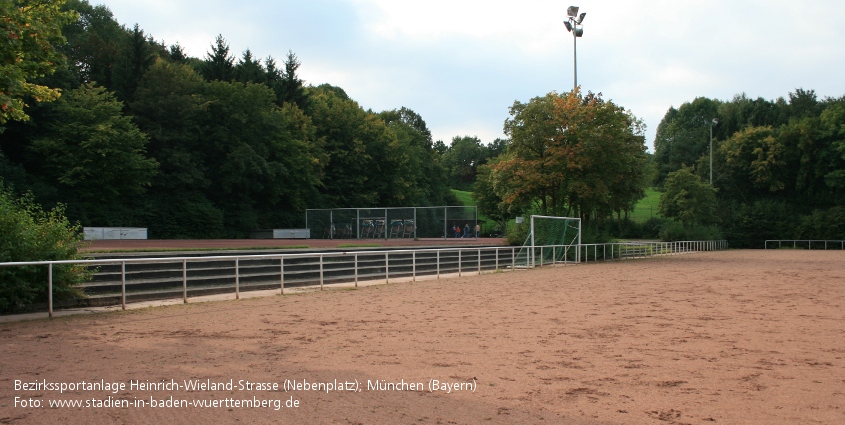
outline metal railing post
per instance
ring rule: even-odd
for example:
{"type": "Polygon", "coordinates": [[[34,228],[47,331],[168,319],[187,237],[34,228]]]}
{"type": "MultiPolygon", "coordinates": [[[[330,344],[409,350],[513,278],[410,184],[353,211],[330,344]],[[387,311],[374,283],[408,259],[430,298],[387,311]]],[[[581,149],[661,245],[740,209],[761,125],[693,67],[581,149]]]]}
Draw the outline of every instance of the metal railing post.
{"type": "Polygon", "coordinates": [[[440,279],[440,250],[437,250],[436,255],[436,273],[437,279],[440,279]]]}
{"type": "Polygon", "coordinates": [[[235,273],[236,293],[236,299],[239,299],[239,258],[235,258],[235,273]]]}
{"type": "Polygon", "coordinates": [[[284,257],[280,257],[280,294],[284,296],[284,257]]]}
{"type": "Polygon", "coordinates": [[[389,255],[386,251],[385,253],[385,277],[386,283],[389,283],[389,260],[388,255],[389,255]]]}
{"type": "Polygon", "coordinates": [[[459,277],[462,277],[462,269],[461,264],[462,258],[462,250],[460,249],[458,249],[458,261],[459,277]]]}
{"type": "Polygon", "coordinates": [[[319,257],[319,269],[320,289],[322,292],[324,284],[323,261],[323,256],[322,253],[319,257]]]}
{"type": "Polygon", "coordinates": [[[355,286],[357,289],[358,285],[358,253],[354,253],[354,276],[355,286]]]}
{"type": "Polygon", "coordinates": [[[53,318],[53,263],[49,263],[48,266],[48,314],[49,318],[53,318]]]}
{"type": "Polygon", "coordinates": [[[481,249],[479,249],[478,252],[478,274],[481,275],[481,249]]]}
{"type": "Polygon", "coordinates": [[[126,310],[126,293],[125,270],[125,261],[121,261],[121,304],[122,310],[126,310]]]}
{"type": "Polygon", "coordinates": [[[412,251],[412,281],[416,281],[416,251],[412,251]]]}
{"type": "Polygon", "coordinates": [[[182,275],[183,297],[183,303],[187,303],[187,289],[186,268],[186,259],[183,259],[182,270],[182,275]]]}

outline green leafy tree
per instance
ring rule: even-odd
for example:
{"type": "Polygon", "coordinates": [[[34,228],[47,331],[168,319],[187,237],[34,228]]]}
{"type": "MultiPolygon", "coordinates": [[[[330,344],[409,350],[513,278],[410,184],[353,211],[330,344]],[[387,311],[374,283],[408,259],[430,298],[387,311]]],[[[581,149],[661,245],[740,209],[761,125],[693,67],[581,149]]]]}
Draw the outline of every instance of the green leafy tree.
{"type": "Polygon", "coordinates": [[[316,128],[318,138],[323,141],[327,158],[321,191],[325,205],[332,207],[404,206],[410,187],[405,171],[408,159],[396,135],[379,116],[364,110],[355,102],[349,98],[341,88],[322,84],[309,92],[309,113],[316,128]]]}
{"type": "Polygon", "coordinates": [[[706,224],[711,224],[715,223],[716,195],[715,189],[696,175],[690,167],[685,166],[680,169],[669,174],[664,185],[665,189],[660,198],[659,211],[665,217],[675,219],[687,226],[706,224]]]}
{"type": "Polygon", "coordinates": [[[443,177],[445,170],[441,162],[439,153],[434,149],[431,137],[431,133],[422,117],[410,109],[404,107],[397,110],[386,111],[379,114],[396,137],[407,161],[405,176],[408,186],[403,202],[404,205],[424,206],[433,205],[446,205],[450,197],[449,187],[443,177]]]}
{"type": "Polygon", "coordinates": [[[457,136],[452,139],[451,144],[447,152],[443,156],[444,164],[449,172],[450,182],[453,188],[470,189],[476,180],[477,171],[479,166],[487,162],[487,149],[476,136],[457,136]]]}
{"type": "Polygon", "coordinates": [[[60,10],[64,1],[11,0],[0,2],[0,30],[3,34],[3,40],[0,44],[0,125],[12,120],[24,121],[29,118],[25,110],[28,101],[47,102],[56,100],[60,95],[60,90],[32,82],[38,78],[54,72],[57,66],[62,60],[60,53],[56,51],[56,46],[66,42],[61,32],[62,25],[76,18],[74,13],[60,10]]]}
{"type": "Polygon", "coordinates": [[[614,212],[630,210],[635,201],[643,196],[645,183],[645,149],[642,122],[624,109],[591,93],[584,97],[578,91],[561,95],[554,93],[532,99],[527,105],[516,101],[510,111],[512,117],[505,122],[505,131],[511,141],[506,155],[493,167],[498,181],[506,183],[496,187],[504,202],[515,207],[538,210],[544,214],[604,218],[614,212]]]}
{"type": "MultiPolygon", "coordinates": [[[[683,165],[690,166],[694,165],[701,156],[709,154],[709,123],[715,118],[719,118],[717,114],[721,103],[704,97],[699,97],[692,101],[681,105],[678,109],[670,108],[658,126],[654,142],[655,158],[658,168],[658,184],[662,183],[668,173],[680,169],[683,165]]],[[[713,135],[718,139],[718,134],[713,135]]]]}
{"type": "Polygon", "coordinates": [[[487,217],[495,222],[499,230],[506,231],[508,220],[521,213],[520,209],[507,204],[498,193],[502,193],[501,189],[497,190],[497,186],[501,186],[502,182],[497,180],[498,176],[494,171],[495,164],[501,159],[498,157],[493,159],[490,163],[483,165],[478,168],[477,180],[473,188],[473,198],[476,202],[480,214],[487,217]]]}
{"type": "Polygon", "coordinates": [[[206,196],[223,211],[228,228],[229,236],[244,237],[251,229],[292,225],[294,215],[299,219],[309,200],[317,197],[316,188],[320,181],[322,166],[321,148],[310,119],[293,104],[282,108],[276,107],[274,92],[262,84],[249,84],[215,81],[203,85],[204,108],[200,137],[203,142],[202,153],[211,183],[206,196]]]}
{"type": "MultiPolygon", "coordinates": [[[[80,225],[69,222],[64,213],[64,207],[60,205],[49,211],[44,211],[33,199],[31,195],[18,197],[0,181],[0,262],[14,262],[81,259],[79,249],[82,239],[80,225]]],[[[22,309],[35,302],[45,302],[47,298],[47,266],[42,266],[0,267],[0,312],[7,313],[22,309]]],[[[75,286],[90,278],[90,273],[81,265],[55,265],[53,269],[54,298],[60,299],[81,295],[75,286]]]]}
{"type": "MultiPolygon", "coordinates": [[[[53,119],[46,124],[46,134],[33,142],[32,149],[40,158],[44,176],[65,191],[67,199],[96,207],[99,212],[90,217],[106,221],[111,202],[118,203],[123,198],[145,192],[159,164],[146,156],[147,138],[132,121],[130,117],[122,115],[123,104],[104,88],[85,85],[69,92],[52,107],[53,119]],[[103,200],[112,200],[108,204],[103,200]]],[[[109,223],[102,225],[127,225],[122,223],[109,223]]]]}

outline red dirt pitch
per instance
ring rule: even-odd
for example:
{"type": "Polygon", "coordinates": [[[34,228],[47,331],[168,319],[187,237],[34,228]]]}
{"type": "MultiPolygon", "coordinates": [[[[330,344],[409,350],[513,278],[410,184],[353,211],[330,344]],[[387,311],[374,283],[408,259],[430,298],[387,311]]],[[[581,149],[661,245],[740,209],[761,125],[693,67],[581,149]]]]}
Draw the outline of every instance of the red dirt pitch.
{"type": "Polygon", "coordinates": [[[0,324],[0,349],[3,353],[0,380],[0,423],[25,424],[66,423],[134,423],[497,424],[845,424],[845,254],[841,251],[789,251],[726,251],[471,276],[219,302],[211,302],[44,320],[0,324]],[[56,400],[73,400],[103,407],[47,407],[56,400]],[[215,388],[188,391],[184,381],[210,383],[215,388]],[[197,401],[218,407],[188,407],[183,402],[197,401]],[[300,386],[291,392],[283,390],[286,380],[300,386]],[[77,385],[59,394],[60,384],[77,385]],[[163,388],[139,388],[138,383],[163,388]],[[106,407],[127,402],[130,407],[106,407]]]}

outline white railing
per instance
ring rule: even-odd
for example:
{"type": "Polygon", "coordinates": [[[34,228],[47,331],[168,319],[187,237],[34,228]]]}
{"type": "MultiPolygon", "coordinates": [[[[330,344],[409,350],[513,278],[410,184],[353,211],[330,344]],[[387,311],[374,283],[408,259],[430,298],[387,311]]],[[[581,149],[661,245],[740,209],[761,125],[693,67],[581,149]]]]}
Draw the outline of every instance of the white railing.
{"type": "Polygon", "coordinates": [[[830,249],[845,250],[845,240],[766,240],[764,247],[766,249],[779,249],[783,248],[802,249],[822,249],[826,250],[830,249]]]}
{"type": "MultiPolygon", "coordinates": [[[[120,304],[125,310],[127,291],[127,265],[144,264],[175,264],[166,272],[181,273],[181,278],[169,279],[181,282],[181,295],[184,303],[188,303],[188,280],[189,264],[208,262],[233,262],[235,297],[240,298],[241,289],[267,289],[268,267],[278,288],[284,293],[285,285],[319,284],[321,291],[326,284],[353,283],[357,287],[360,280],[373,281],[405,278],[414,281],[420,276],[439,276],[447,274],[481,273],[485,271],[508,270],[595,261],[606,261],[726,249],[727,241],[685,241],[681,242],[651,242],[563,245],[533,247],[536,255],[528,257],[527,252],[532,247],[469,247],[430,249],[413,249],[311,253],[292,253],[253,255],[75,260],[0,263],[0,267],[47,266],[48,300],[48,316],[53,317],[53,266],[79,264],[89,266],[120,265],[120,304]],[[240,274],[246,268],[263,270],[259,275],[240,274]],[[260,278],[258,283],[241,283],[242,277],[260,278]],[[527,258],[534,258],[534,265],[528,263],[527,258]],[[254,264],[245,266],[242,262],[254,264]]],[[[170,295],[162,298],[174,298],[170,295]]]]}

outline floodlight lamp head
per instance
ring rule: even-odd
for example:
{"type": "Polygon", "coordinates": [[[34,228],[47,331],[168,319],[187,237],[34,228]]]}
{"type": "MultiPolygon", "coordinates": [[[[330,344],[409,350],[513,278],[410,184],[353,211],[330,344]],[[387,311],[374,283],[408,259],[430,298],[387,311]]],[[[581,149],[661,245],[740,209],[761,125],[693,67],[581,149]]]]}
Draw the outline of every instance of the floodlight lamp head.
{"type": "Polygon", "coordinates": [[[577,6],[570,6],[567,10],[567,12],[568,16],[572,17],[576,17],[578,14],[579,7],[577,6]]]}
{"type": "Polygon", "coordinates": [[[712,124],[715,125],[719,124],[718,123],[718,119],[716,118],[715,118],[712,120],[712,124]]]}
{"type": "Polygon", "coordinates": [[[576,37],[582,37],[583,35],[583,28],[575,28],[574,33],[576,37]]]}
{"type": "Polygon", "coordinates": [[[585,17],[586,13],[581,13],[577,23],[580,24],[582,23],[585,17]]]}
{"type": "Polygon", "coordinates": [[[571,32],[573,28],[570,22],[568,21],[564,21],[565,26],[568,31],[571,32]]]}

